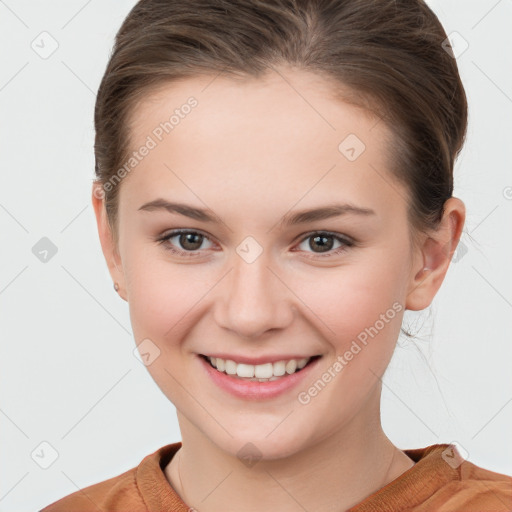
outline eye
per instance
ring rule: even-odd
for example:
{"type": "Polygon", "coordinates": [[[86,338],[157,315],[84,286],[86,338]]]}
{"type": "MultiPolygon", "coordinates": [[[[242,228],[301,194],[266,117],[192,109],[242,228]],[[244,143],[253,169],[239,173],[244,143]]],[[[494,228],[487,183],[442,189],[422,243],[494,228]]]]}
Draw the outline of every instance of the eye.
{"type": "Polygon", "coordinates": [[[163,245],[164,249],[171,251],[172,253],[180,256],[191,257],[199,256],[198,252],[204,240],[210,240],[207,236],[197,231],[187,230],[182,229],[180,230],[175,230],[158,239],[157,242],[163,245]],[[169,242],[174,238],[177,238],[177,241],[185,250],[177,248],[169,242]]]}
{"type": "Polygon", "coordinates": [[[337,255],[345,251],[354,245],[354,241],[348,238],[335,233],[320,231],[308,234],[301,242],[301,245],[310,239],[310,242],[306,245],[313,250],[314,256],[308,255],[307,257],[317,258],[330,257],[337,255]],[[333,249],[334,244],[333,239],[342,245],[337,248],[333,249]],[[315,249],[319,249],[319,252],[316,252],[315,249]]]}
{"type": "MultiPolygon", "coordinates": [[[[179,256],[190,257],[195,257],[200,256],[201,245],[206,240],[211,243],[209,237],[197,231],[181,229],[176,229],[156,240],[165,249],[179,256]],[[171,243],[172,238],[177,238],[177,242],[183,249],[177,248],[175,244],[171,243]]],[[[353,240],[335,233],[323,231],[317,231],[309,234],[303,238],[300,244],[304,244],[307,240],[311,240],[307,246],[313,250],[313,255],[308,255],[307,258],[316,258],[331,257],[340,254],[356,243],[353,240]],[[333,250],[334,243],[332,240],[336,241],[341,245],[333,250]],[[319,249],[318,253],[315,249],[319,249]]],[[[307,252],[306,248],[301,250],[307,252]]]]}

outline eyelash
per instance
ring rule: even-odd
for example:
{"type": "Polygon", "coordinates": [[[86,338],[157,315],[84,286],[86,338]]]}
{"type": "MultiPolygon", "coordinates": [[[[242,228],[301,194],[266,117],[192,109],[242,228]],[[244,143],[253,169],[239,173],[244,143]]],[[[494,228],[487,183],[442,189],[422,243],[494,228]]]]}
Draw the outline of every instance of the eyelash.
{"type": "MultiPolygon", "coordinates": [[[[316,256],[306,256],[309,258],[317,259],[315,258],[331,257],[337,255],[345,251],[349,248],[355,245],[354,241],[350,239],[328,231],[315,231],[307,234],[299,241],[299,245],[306,240],[315,236],[323,236],[332,237],[343,244],[342,246],[336,249],[332,249],[324,254],[320,253],[312,253],[316,256]]],[[[201,236],[205,239],[211,241],[209,237],[199,231],[182,229],[177,229],[158,239],[157,242],[162,245],[164,249],[179,256],[190,257],[196,257],[200,256],[199,251],[185,251],[177,249],[168,243],[169,240],[180,234],[196,234],[201,236]]]]}

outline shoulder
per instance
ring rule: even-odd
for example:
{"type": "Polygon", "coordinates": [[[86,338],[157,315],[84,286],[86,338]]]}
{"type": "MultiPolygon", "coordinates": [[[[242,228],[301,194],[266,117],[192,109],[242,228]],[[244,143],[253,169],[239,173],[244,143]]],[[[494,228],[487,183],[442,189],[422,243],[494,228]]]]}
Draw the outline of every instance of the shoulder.
{"type": "Polygon", "coordinates": [[[148,494],[159,490],[159,486],[163,488],[162,492],[172,492],[166,481],[161,469],[161,464],[167,462],[182,443],[174,443],[160,448],[143,459],[139,465],[111,478],[86,487],[64,497],[40,510],[40,512],[96,512],[100,510],[111,511],[144,510],[148,509],[148,501],[152,499],[148,494]]]}
{"type": "Polygon", "coordinates": [[[477,465],[463,458],[454,445],[442,445],[445,449],[438,451],[444,461],[447,475],[451,477],[444,480],[443,484],[438,487],[431,497],[432,502],[439,506],[439,512],[448,512],[462,510],[466,512],[512,512],[512,476],[492,471],[477,465]]]}
{"type": "Polygon", "coordinates": [[[486,469],[468,461],[464,461],[458,469],[459,478],[447,484],[443,490],[448,499],[456,499],[458,507],[462,510],[479,512],[483,511],[504,512],[508,512],[512,511],[512,477],[507,475],[486,469]]]}
{"type": "Polygon", "coordinates": [[[123,507],[134,507],[132,506],[145,507],[137,487],[135,475],[137,468],[135,467],[117,476],[89,486],[72,493],[64,497],[42,509],[41,512],[96,512],[99,510],[117,510],[123,507]]]}
{"type": "Polygon", "coordinates": [[[353,512],[397,511],[406,512],[512,512],[512,477],[483,468],[464,458],[455,444],[449,444],[436,444],[421,448],[403,450],[415,464],[391,482],[348,511],[353,512]]]}

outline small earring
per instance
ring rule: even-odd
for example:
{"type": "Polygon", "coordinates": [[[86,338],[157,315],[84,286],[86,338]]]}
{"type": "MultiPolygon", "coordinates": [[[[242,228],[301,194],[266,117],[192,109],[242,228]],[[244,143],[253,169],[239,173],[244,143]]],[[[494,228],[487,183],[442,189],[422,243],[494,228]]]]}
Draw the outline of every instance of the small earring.
{"type": "Polygon", "coordinates": [[[119,286],[117,282],[115,283],[114,284],[114,288],[117,293],[119,289],[119,286]]]}

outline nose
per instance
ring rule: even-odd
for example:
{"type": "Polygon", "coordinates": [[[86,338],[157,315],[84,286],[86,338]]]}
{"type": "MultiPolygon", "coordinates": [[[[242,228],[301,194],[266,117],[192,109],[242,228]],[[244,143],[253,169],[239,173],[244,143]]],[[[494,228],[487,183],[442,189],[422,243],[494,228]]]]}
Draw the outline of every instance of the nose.
{"type": "Polygon", "coordinates": [[[234,255],[232,269],[223,281],[223,285],[218,291],[219,295],[214,315],[217,323],[220,327],[232,331],[235,336],[246,339],[258,339],[268,331],[283,329],[293,321],[294,312],[293,301],[293,294],[283,280],[271,266],[269,260],[263,252],[255,261],[249,262],[237,254],[234,255]]]}

